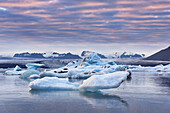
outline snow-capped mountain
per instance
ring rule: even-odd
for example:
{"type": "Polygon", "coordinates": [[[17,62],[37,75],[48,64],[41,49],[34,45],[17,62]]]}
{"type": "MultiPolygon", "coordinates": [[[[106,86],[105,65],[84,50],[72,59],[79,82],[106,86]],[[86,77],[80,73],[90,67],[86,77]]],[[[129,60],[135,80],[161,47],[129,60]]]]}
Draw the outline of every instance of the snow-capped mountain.
{"type": "MultiPolygon", "coordinates": [[[[83,57],[87,56],[92,53],[96,53],[95,52],[89,51],[84,51],[81,53],[81,57],[83,57]]],[[[97,53],[98,56],[102,58],[107,58],[107,57],[99,53],[97,53]]]]}
{"type": "Polygon", "coordinates": [[[32,58],[49,58],[64,59],[80,59],[81,57],[80,56],[69,53],[64,53],[62,54],[55,52],[39,53],[32,53],[27,52],[23,53],[17,53],[12,57],[17,57],[32,58]]]}
{"type": "Polygon", "coordinates": [[[0,59],[12,59],[12,57],[8,56],[6,56],[0,55],[0,59]]]}
{"type": "Polygon", "coordinates": [[[145,54],[140,54],[129,52],[116,52],[110,55],[108,55],[108,58],[141,58],[145,57],[145,54]]]}
{"type": "Polygon", "coordinates": [[[161,50],[158,52],[146,58],[146,60],[157,60],[166,61],[170,61],[170,45],[168,48],[161,50]]]}

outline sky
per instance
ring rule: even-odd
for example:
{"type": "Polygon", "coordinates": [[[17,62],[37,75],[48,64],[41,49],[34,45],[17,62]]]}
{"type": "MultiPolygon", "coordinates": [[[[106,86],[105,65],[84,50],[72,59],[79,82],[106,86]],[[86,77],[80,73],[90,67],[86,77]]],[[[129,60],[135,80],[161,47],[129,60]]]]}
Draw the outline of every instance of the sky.
{"type": "Polygon", "coordinates": [[[0,54],[13,54],[17,52],[40,52],[55,51],[60,53],[69,52],[76,54],[80,54],[84,50],[88,50],[97,52],[105,54],[111,54],[115,52],[122,52],[124,51],[136,53],[143,53],[147,55],[150,55],[160,50],[169,46],[170,40],[170,0],[0,0],[0,54]]]}

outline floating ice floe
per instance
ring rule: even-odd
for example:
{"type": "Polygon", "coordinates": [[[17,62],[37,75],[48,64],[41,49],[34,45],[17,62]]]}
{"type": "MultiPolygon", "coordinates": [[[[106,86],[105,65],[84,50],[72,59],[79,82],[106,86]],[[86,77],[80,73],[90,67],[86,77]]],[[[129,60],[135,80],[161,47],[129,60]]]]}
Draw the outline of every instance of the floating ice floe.
{"type": "Polygon", "coordinates": [[[40,73],[40,78],[47,77],[54,77],[63,78],[67,78],[67,73],[59,73],[47,72],[44,72],[40,73]]]}
{"type": "Polygon", "coordinates": [[[88,71],[86,72],[81,72],[77,73],[79,72],[73,70],[69,71],[68,76],[68,78],[73,79],[85,79],[90,77],[91,76],[89,72],[88,71]]]}
{"type": "Polygon", "coordinates": [[[8,75],[20,75],[24,73],[25,71],[26,70],[22,70],[17,64],[15,68],[13,69],[15,70],[9,70],[5,71],[5,73],[3,74],[8,75]]]}
{"type": "Polygon", "coordinates": [[[168,65],[163,66],[161,63],[160,65],[159,65],[152,67],[145,67],[139,66],[137,67],[136,65],[136,67],[131,70],[133,71],[137,72],[135,71],[140,72],[170,72],[170,64],[168,65]]]}
{"type": "Polygon", "coordinates": [[[35,74],[39,75],[41,73],[39,71],[32,69],[30,69],[26,71],[20,75],[20,78],[24,79],[28,79],[31,75],[35,74]]]}
{"type": "Polygon", "coordinates": [[[78,90],[79,84],[77,83],[73,83],[69,82],[67,78],[63,78],[51,77],[43,77],[45,78],[35,80],[31,82],[30,81],[29,87],[33,90],[78,90]]]}
{"type": "Polygon", "coordinates": [[[27,69],[35,69],[36,71],[36,69],[41,67],[45,65],[43,64],[33,63],[30,63],[26,64],[27,69]]]}
{"type": "Polygon", "coordinates": [[[19,71],[7,70],[7,72],[6,70],[4,74],[7,75],[19,75],[23,74],[26,70],[19,71]]]}
{"type": "Polygon", "coordinates": [[[22,71],[22,70],[17,64],[16,67],[15,66],[14,71],[22,71]]]}
{"type": "Polygon", "coordinates": [[[101,89],[106,89],[115,88],[119,87],[122,82],[127,79],[127,78],[129,74],[129,72],[123,71],[125,72],[121,71],[120,72],[116,72],[103,75],[98,75],[92,76],[86,80],[84,80],[82,85],[79,86],[80,90],[85,91],[95,91],[101,89]]]}
{"type": "Polygon", "coordinates": [[[106,89],[115,88],[119,87],[122,82],[127,79],[127,77],[129,74],[129,72],[125,72],[121,71],[122,72],[116,72],[108,74],[102,75],[98,75],[92,76],[86,80],[84,80],[82,86],[81,84],[80,87],[78,83],[75,83],[69,82],[67,78],[50,77],[46,77],[32,81],[29,85],[29,87],[33,90],[80,90],[78,89],[85,91],[96,91],[102,89],[106,89]]]}
{"type": "Polygon", "coordinates": [[[27,78],[32,79],[36,79],[40,78],[40,75],[36,74],[32,74],[34,75],[31,75],[27,78]]]}

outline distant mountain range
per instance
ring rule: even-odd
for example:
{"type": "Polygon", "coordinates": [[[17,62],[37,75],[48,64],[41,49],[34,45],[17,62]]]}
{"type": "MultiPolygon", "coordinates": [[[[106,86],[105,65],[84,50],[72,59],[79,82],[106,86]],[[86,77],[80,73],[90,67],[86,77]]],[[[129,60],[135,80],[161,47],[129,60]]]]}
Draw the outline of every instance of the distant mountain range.
{"type": "Polygon", "coordinates": [[[147,60],[157,60],[166,61],[170,61],[170,45],[169,47],[158,52],[144,59],[147,60]]]}
{"type": "Polygon", "coordinates": [[[80,59],[81,57],[80,56],[69,53],[60,54],[56,52],[46,53],[32,53],[26,52],[24,53],[17,53],[12,57],[17,57],[32,58],[48,58],[63,59],[80,59]]]}
{"type": "MultiPolygon", "coordinates": [[[[48,58],[63,59],[81,59],[82,56],[83,57],[84,57],[90,54],[90,53],[94,53],[91,51],[83,51],[81,54],[81,57],[78,55],[76,55],[69,53],[64,53],[62,54],[55,52],[39,53],[31,53],[27,52],[23,53],[17,53],[12,57],[17,57],[32,58],[48,58]]],[[[134,54],[125,52],[121,54],[117,52],[115,53],[111,56],[106,57],[106,56],[99,53],[96,53],[102,58],[141,58],[145,55],[144,54],[140,55],[141,54],[134,54]]]]}
{"type": "MultiPolygon", "coordinates": [[[[123,52],[116,52],[111,55],[106,56],[99,53],[96,53],[102,58],[142,58],[146,55],[144,54],[140,54],[134,53],[136,54],[129,52],[130,53],[126,52],[121,53],[123,52]]],[[[90,53],[94,53],[95,52],[88,51],[84,51],[81,53],[81,57],[83,57],[89,55],[90,53]]]]}
{"type": "Polygon", "coordinates": [[[12,59],[12,57],[10,57],[0,56],[0,59],[12,59]]]}
{"type": "MultiPolygon", "coordinates": [[[[38,53],[28,53],[30,52],[18,53],[14,54],[14,56],[12,57],[8,57],[0,55],[0,59],[10,59],[19,57],[26,58],[46,58],[63,59],[80,59],[90,54],[90,53],[94,53],[91,51],[83,51],[81,54],[81,56],[70,53],[64,53],[62,54],[55,52],[38,53]]],[[[170,45],[169,47],[158,52],[146,58],[143,57],[145,57],[145,54],[140,54],[128,52],[115,52],[112,54],[107,56],[99,53],[96,53],[102,58],[143,58],[146,60],[157,60],[166,61],[170,61],[170,45]]]]}
{"type": "Polygon", "coordinates": [[[145,57],[145,54],[140,54],[129,52],[116,52],[108,56],[110,58],[141,58],[145,57]]]}
{"type": "MultiPolygon", "coordinates": [[[[83,51],[81,54],[81,56],[70,53],[65,53],[61,54],[56,52],[52,52],[40,53],[28,53],[30,52],[18,53],[14,54],[14,56],[12,57],[16,58],[20,57],[25,58],[47,58],[51,59],[49,58],[60,59],[80,59],[90,54],[91,53],[95,53],[91,51],[83,51]]],[[[106,56],[102,54],[98,53],[97,54],[102,58],[142,58],[146,55],[142,54],[132,53],[124,52],[120,53],[122,52],[116,52],[111,55],[107,56],[106,56]]]]}

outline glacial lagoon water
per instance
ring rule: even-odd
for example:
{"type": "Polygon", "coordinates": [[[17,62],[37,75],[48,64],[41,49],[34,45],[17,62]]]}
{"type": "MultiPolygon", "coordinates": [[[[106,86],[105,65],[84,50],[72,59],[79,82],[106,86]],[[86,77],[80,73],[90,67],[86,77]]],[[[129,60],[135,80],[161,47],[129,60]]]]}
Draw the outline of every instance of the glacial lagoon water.
{"type": "MultiPolygon", "coordinates": [[[[140,72],[132,72],[132,79],[124,82],[120,87],[115,89],[103,90],[100,92],[96,93],[73,91],[31,91],[28,85],[28,81],[23,81],[17,76],[5,76],[2,74],[0,74],[0,113],[170,113],[170,75],[158,75],[158,73],[140,72]]],[[[76,81],[71,81],[74,82],[76,81]]]]}

